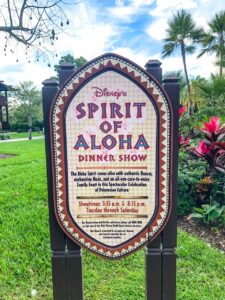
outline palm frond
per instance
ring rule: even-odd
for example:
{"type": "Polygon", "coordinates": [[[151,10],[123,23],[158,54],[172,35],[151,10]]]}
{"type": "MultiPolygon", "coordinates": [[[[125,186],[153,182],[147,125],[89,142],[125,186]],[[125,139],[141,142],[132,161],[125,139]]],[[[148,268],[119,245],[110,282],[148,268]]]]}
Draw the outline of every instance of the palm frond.
{"type": "Polygon", "coordinates": [[[162,58],[168,57],[168,56],[172,55],[175,50],[176,49],[178,45],[172,42],[168,42],[164,44],[162,54],[162,58]]]}
{"type": "Polygon", "coordinates": [[[195,52],[196,48],[196,46],[190,45],[191,46],[186,46],[185,48],[185,52],[188,53],[193,54],[195,52]]]}

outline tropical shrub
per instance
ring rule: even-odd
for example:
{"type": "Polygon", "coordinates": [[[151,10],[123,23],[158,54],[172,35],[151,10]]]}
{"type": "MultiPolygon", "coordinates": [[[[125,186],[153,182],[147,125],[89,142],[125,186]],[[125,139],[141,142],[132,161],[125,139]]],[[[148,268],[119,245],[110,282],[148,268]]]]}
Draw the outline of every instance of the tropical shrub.
{"type": "Polygon", "coordinates": [[[204,122],[204,127],[200,127],[199,130],[203,138],[198,141],[198,145],[189,149],[191,156],[195,158],[199,158],[206,163],[205,173],[193,189],[195,201],[194,201],[199,207],[194,208],[195,212],[191,214],[191,217],[199,220],[206,224],[219,226],[225,223],[225,173],[225,144],[224,140],[225,134],[225,124],[220,124],[220,118],[217,116],[210,118],[209,122],[204,122]]]}
{"type": "Polygon", "coordinates": [[[202,208],[195,207],[194,210],[195,212],[191,214],[191,217],[196,219],[208,225],[222,225],[224,224],[225,216],[225,205],[221,206],[216,202],[215,202],[210,205],[211,204],[205,204],[200,207],[202,208]]]}
{"type": "Polygon", "coordinates": [[[191,159],[187,152],[185,148],[180,148],[179,157],[178,180],[178,195],[177,212],[179,217],[190,214],[192,211],[194,206],[197,205],[196,201],[195,192],[195,188],[198,183],[205,174],[207,165],[206,162],[199,160],[195,160],[191,159]]]}
{"type": "Polygon", "coordinates": [[[196,202],[199,206],[206,203],[209,203],[210,201],[211,192],[213,187],[214,180],[209,176],[205,176],[199,180],[194,188],[194,193],[196,200],[196,202]]]}
{"type": "MultiPolygon", "coordinates": [[[[179,216],[187,215],[192,211],[194,206],[197,206],[204,213],[202,218],[204,219],[206,214],[204,205],[209,205],[210,207],[216,205],[216,209],[220,209],[225,203],[225,142],[223,141],[225,134],[225,124],[220,124],[220,117],[211,117],[209,122],[203,122],[204,126],[196,130],[190,129],[190,118],[185,112],[186,109],[184,105],[179,111],[180,123],[179,146],[180,144],[179,163],[179,173],[178,196],[178,205],[177,210],[179,216]],[[190,148],[190,141],[197,146],[190,148]]],[[[221,214],[217,221],[221,220],[223,218],[223,214],[221,214]]],[[[217,223],[215,219],[213,223],[217,223]]]]}

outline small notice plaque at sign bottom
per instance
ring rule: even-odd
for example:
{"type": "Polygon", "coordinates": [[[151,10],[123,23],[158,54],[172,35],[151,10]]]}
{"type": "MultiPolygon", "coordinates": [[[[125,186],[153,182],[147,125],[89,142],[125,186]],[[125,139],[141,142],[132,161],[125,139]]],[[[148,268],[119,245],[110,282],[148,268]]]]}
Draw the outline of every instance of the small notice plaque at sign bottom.
{"type": "Polygon", "coordinates": [[[171,206],[171,179],[173,175],[171,166],[173,122],[171,105],[168,98],[159,84],[140,67],[124,58],[114,54],[107,54],[90,62],[73,75],[60,90],[52,105],[50,122],[52,163],[53,167],[54,201],[55,212],[58,222],[62,229],[70,239],[95,253],[108,258],[118,258],[131,253],[153,239],[161,232],[169,217],[171,206]]]}

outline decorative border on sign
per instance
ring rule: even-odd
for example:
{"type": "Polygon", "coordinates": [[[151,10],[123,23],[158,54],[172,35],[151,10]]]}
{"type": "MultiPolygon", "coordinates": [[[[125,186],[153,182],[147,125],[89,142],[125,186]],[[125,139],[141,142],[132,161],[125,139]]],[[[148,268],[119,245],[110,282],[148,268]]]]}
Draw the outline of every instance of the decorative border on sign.
{"type": "Polygon", "coordinates": [[[154,239],[161,231],[169,216],[171,205],[171,183],[170,176],[172,176],[171,159],[171,150],[172,146],[171,141],[172,132],[171,127],[171,117],[172,111],[169,105],[169,102],[158,84],[146,72],[136,65],[121,57],[113,54],[107,54],[92,61],[74,75],[58,94],[52,106],[50,124],[52,139],[52,160],[54,184],[54,207],[56,216],[60,225],[63,230],[71,239],[99,255],[111,258],[119,258],[136,250],[148,242],[154,239]],[[94,241],[76,227],[70,217],[67,211],[66,200],[66,181],[64,155],[64,143],[63,114],[67,103],[70,99],[72,94],[87,80],[102,70],[115,69],[131,78],[141,86],[145,91],[155,102],[159,115],[159,153],[158,166],[159,170],[158,183],[158,210],[152,224],[131,239],[121,245],[109,248],[103,245],[99,242],[94,241]]]}

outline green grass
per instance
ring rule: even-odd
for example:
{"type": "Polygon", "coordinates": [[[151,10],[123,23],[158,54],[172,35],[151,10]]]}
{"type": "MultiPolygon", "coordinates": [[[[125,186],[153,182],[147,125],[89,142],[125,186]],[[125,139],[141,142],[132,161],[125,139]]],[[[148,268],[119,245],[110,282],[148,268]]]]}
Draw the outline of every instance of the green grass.
{"type": "MultiPolygon", "coordinates": [[[[44,140],[35,140],[23,142],[0,144],[0,153],[18,154],[17,156],[7,159],[0,160],[0,238],[1,242],[0,253],[0,300],[25,300],[31,298],[31,289],[37,289],[37,299],[44,300],[52,300],[51,271],[46,184],[44,146],[44,140]]],[[[177,281],[177,300],[224,300],[225,290],[225,256],[218,251],[209,247],[206,243],[179,230],[178,240],[177,281]]],[[[144,300],[144,253],[142,249],[136,253],[118,261],[108,261],[95,256],[86,251],[83,252],[84,278],[84,288],[85,300],[144,300]]]]}

